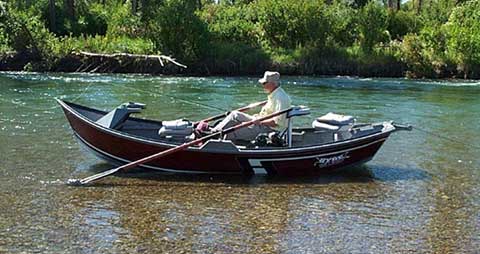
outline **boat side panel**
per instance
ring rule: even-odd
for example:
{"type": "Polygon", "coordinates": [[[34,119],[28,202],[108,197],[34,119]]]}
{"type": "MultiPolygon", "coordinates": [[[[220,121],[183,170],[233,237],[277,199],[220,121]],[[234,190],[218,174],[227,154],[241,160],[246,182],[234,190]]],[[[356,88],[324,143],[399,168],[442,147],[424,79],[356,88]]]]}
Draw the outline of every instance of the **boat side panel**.
{"type": "Polygon", "coordinates": [[[373,158],[373,157],[385,141],[380,141],[365,147],[344,152],[333,153],[326,155],[320,155],[312,158],[308,158],[296,161],[283,161],[273,162],[273,168],[278,174],[285,175],[295,175],[327,173],[356,164],[360,162],[364,163],[373,158]]]}
{"type": "Polygon", "coordinates": [[[307,175],[327,173],[356,164],[364,163],[372,159],[387,138],[383,138],[378,140],[359,146],[333,152],[324,152],[322,151],[304,156],[291,157],[287,158],[276,158],[246,157],[239,159],[244,165],[249,165],[252,172],[261,172],[270,174],[289,175],[307,175]]]}
{"type": "MultiPolygon", "coordinates": [[[[125,161],[134,161],[165,150],[171,148],[163,146],[139,142],[108,133],[101,130],[77,117],[72,113],[65,111],[68,120],[72,128],[79,137],[88,145],[94,148],[105,156],[120,158],[125,161]]],[[[231,173],[240,172],[242,169],[238,163],[234,154],[207,153],[185,150],[170,155],[150,162],[145,165],[153,167],[175,169],[181,171],[218,172],[231,173]]]]}

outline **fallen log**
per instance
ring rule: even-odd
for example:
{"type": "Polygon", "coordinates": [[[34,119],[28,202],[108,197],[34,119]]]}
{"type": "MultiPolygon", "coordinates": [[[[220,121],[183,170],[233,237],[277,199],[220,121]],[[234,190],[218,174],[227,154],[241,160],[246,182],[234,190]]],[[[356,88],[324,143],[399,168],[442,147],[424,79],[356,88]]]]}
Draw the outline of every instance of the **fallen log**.
{"type": "Polygon", "coordinates": [[[91,57],[98,57],[110,59],[117,59],[126,58],[132,60],[132,59],[153,60],[157,60],[160,62],[161,66],[165,66],[163,61],[170,62],[178,66],[183,68],[187,68],[187,66],[182,64],[178,62],[173,58],[169,56],[161,55],[145,55],[141,54],[119,53],[108,54],[102,53],[95,53],[82,51],[75,53],[81,55],[91,57]]]}

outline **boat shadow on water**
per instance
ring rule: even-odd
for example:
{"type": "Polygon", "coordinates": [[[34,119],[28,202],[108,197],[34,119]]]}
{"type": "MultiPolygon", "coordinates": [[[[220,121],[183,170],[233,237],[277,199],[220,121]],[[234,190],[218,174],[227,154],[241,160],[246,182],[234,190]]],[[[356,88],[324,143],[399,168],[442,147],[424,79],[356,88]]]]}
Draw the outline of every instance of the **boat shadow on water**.
{"type": "MultiPolygon", "coordinates": [[[[141,169],[137,168],[125,173],[117,173],[115,176],[118,180],[113,181],[108,179],[92,184],[97,187],[130,186],[135,185],[144,186],[148,185],[157,186],[162,182],[166,182],[170,185],[173,183],[177,185],[190,185],[194,183],[203,184],[208,184],[247,185],[255,186],[258,185],[295,184],[310,185],[319,185],[335,183],[360,183],[387,182],[429,180],[433,177],[429,172],[419,168],[410,168],[392,167],[380,165],[360,165],[329,173],[323,173],[319,175],[297,176],[256,175],[194,174],[171,173],[141,169]],[[130,181],[133,179],[143,180],[145,181],[130,181]]],[[[105,163],[91,165],[86,171],[96,174],[110,169],[112,165],[105,163]]]]}

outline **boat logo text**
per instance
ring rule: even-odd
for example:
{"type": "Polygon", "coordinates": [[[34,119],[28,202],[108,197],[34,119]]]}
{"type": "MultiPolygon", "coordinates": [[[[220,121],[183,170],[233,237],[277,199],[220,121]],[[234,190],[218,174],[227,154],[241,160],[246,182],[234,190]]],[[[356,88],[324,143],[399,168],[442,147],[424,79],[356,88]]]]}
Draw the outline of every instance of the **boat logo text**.
{"type": "Polygon", "coordinates": [[[346,159],[350,158],[350,157],[346,151],[345,153],[338,155],[330,157],[326,157],[320,158],[322,157],[316,157],[316,161],[314,162],[314,166],[320,168],[328,167],[329,166],[336,165],[341,163],[346,159]]]}

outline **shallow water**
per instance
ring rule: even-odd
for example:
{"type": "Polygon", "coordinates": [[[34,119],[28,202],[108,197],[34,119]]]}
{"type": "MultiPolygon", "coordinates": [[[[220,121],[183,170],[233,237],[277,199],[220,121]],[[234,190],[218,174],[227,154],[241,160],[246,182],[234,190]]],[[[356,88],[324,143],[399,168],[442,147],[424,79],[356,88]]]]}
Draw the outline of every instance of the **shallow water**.
{"type": "Polygon", "coordinates": [[[147,172],[133,173],[108,178],[91,187],[70,187],[63,184],[66,179],[87,176],[111,167],[81,149],[75,140],[63,114],[53,98],[57,97],[107,110],[127,101],[136,101],[148,104],[141,117],[157,119],[187,118],[195,120],[220,113],[206,105],[224,109],[238,108],[250,102],[263,100],[265,96],[253,77],[224,78],[157,77],[134,75],[0,73],[0,252],[87,253],[130,253],[134,252],[203,253],[399,253],[411,252],[432,253],[477,253],[480,249],[480,136],[480,81],[414,81],[402,79],[380,79],[297,77],[284,77],[283,86],[295,103],[312,107],[312,115],[296,121],[298,125],[309,124],[314,117],[331,111],[354,115],[362,122],[390,120],[411,124],[418,128],[411,132],[399,132],[392,135],[372,161],[361,167],[333,175],[293,179],[265,177],[167,175],[147,172]]]}

